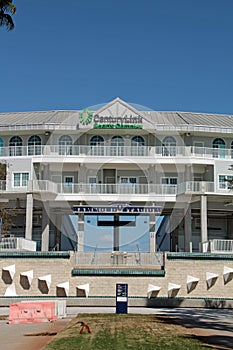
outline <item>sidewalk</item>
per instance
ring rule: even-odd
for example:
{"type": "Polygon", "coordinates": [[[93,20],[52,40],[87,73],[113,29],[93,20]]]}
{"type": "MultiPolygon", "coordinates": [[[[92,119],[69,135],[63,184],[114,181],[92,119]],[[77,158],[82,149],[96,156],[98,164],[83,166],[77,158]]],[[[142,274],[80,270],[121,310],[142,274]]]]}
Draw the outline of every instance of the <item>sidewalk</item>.
{"type": "Polygon", "coordinates": [[[8,324],[6,320],[0,320],[0,335],[1,343],[0,348],[6,350],[41,350],[49,342],[53,339],[53,336],[49,334],[54,334],[60,331],[70,322],[71,318],[64,319],[51,322],[42,323],[20,324],[8,324]],[[49,335],[34,335],[36,334],[47,334],[49,335]]]}

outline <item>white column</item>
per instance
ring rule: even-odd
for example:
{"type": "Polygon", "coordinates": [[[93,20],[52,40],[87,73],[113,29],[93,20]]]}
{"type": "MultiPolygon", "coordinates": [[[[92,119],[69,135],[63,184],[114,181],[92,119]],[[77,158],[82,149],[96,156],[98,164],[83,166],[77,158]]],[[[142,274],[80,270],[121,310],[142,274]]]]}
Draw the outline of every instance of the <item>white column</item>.
{"type": "Polygon", "coordinates": [[[25,234],[25,238],[29,240],[32,240],[32,234],[33,216],[33,195],[30,193],[27,194],[26,203],[26,225],[25,234]]]}
{"type": "Polygon", "coordinates": [[[189,252],[190,250],[190,242],[192,242],[192,229],[191,212],[191,207],[189,204],[189,207],[187,209],[184,220],[184,235],[185,233],[184,240],[184,248],[185,252],[189,252]]]}
{"type": "Polygon", "coordinates": [[[84,214],[80,213],[78,215],[78,244],[77,251],[84,251],[84,214]]]}
{"type": "Polygon", "coordinates": [[[114,235],[113,239],[114,243],[113,251],[119,251],[119,226],[117,226],[116,222],[119,221],[119,214],[114,214],[114,235]]]}
{"type": "Polygon", "coordinates": [[[41,251],[48,251],[49,249],[49,205],[45,201],[42,216],[42,238],[41,247],[41,251]]]}
{"type": "Polygon", "coordinates": [[[201,242],[204,242],[208,240],[207,223],[207,196],[202,195],[201,198],[201,242]]]}
{"type": "Polygon", "coordinates": [[[155,220],[155,216],[154,214],[150,214],[149,218],[150,220],[150,231],[149,229],[150,233],[150,253],[155,252],[156,250],[156,234],[155,230],[156,232],[155,220]]]}
{"type": "Polygon", "coordinates": [[[58,249],[60,249],[61,243],[61,229],[62,215],[60,214],[56,214],[55,220],[56,226],[56,244],[58,249]]]}

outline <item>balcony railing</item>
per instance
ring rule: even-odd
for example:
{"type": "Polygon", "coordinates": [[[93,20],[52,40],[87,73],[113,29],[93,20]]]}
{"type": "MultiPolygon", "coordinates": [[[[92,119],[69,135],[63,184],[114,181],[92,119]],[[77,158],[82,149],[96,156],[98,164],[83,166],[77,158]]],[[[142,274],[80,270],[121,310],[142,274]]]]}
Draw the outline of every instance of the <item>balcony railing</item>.
{"type": "Polygon", "coordinates": [[[178,185],[177,193],[179,194],[188,193],[203,193],[214,192],[214,182],[196,181],[188,181],[178,185]]]}
{"type": "Polygon", "coordinates": [[[210,252],[211,253],[222,253],[224,254],[228,253],[229,254],[233,254],[233,240],[227,240],[213,239],[215,240],[211,240],[204,242],[202,242],[202,252],[206,253],[210,252]]]}
{"type": "Polygon", "coordinates": [[[177,185],[155,184],[98,184],[76,183],[55,183],[48,180],[29,180],[27,187],[7,188],[6,185],[6,181],[1,180],[0,183],[0,192],[47,192],[57,194],[123,194],[133,194],[131,195],[143,194],[174,195],[188,193],[192,194],[193,193],[203,193],[214,192],[214,182],[194,181],[188,181],[177,185]]]}
{"type": "Polygon", "coordinates": [[[10,251],[14,250],[25,251],[36,251],[36,242],[20,237],[3,237],[0,243],[0,251],[10,251]]]}
{"type": "Polygon", "coordinates": [[[229,159],[233,159],[233,149],[210,148],[191,146],[110,146],[105,146],[73,145],[66,146],[60,145],[35,145],[33,146],[20,146],[0,147],[0,157],[41,156],[77,157],[77,156],[100,157],[165,157],[169,158],[192,157],[229,159]]]}
{"type": "Polygon", "coordinates": [[[74,266],[85,267],[83,266],[90,267],[99,266],[106,267],[110,267],[114,266],[123,267],[134,267],[141,266],[160,267],[164,265],[164,253],[160,252],[154,253],[138,252],[140,251],[132,252],[127,252],[117,251],[115,252],[76,252],[74,255],[74,266]]]}
{"type": "Polygon", "coordinates": [[[175,185],[143,184],[95,184],[97,185],[89,184],[74,183],[70,184],[57,184],[57,189],[58,193],[70,194],[73,193],[96,194],[145,194],[154,193],[164,195],[175,195],[177,192],[177,186],[175,185]]]}

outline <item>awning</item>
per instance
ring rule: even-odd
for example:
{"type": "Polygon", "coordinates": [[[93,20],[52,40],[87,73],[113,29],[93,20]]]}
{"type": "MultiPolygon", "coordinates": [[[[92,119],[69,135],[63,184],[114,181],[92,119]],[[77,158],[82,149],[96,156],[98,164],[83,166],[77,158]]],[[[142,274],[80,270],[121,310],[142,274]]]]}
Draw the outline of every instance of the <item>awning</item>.
{"type": "Polygon", "coordinates": [[[217,279],[219,276],[219,275],[214,273],[206,272],[206,280],[208,288],[212,287],[215,283],[217,279]]]}
{"type": "Polygon", "coordinates": [[[177,295],[178,292],[181,287],[181,285],[176,284],[172,283],[168,283],[168,297],[175,297],[173,296],[177,295]]]}
{"type": "Polygon", "coordinates": [[[59,284],[55,287],[63,289],[66,296],[68,296],[69,292],[69,282],[66,282],[59,284]]]}
{"type": "Polygon", "coordinates": [[[20,275],[26,277],[30,286],[31,286],[33,278],[33,270],[31,270],[24,272],[20,273],[20,275]]]}
{"type": "Polygon", "coordinates": [[[13,280],[15,273],[15,264],[13,265],[11,265],[3,268],[2,270],[8,272],[12,280],[13,280]]]}
{"type": "Polygon", "coordinates": [[[233,268],[226,267],[224,266],[223,274],[224,282],[227,283],[231,278],[232,280],[233,274],[233,268]]]}
{"type": "Polygon", "coordinates": [[[187,280],[186,285],[187,283],[187,288],[188,292],[191,292],[196,286],[200,279],[199,278],[188,275],[187,276],[187,280]]]}
{"type": "Polygon", "coordinates": [[[45,282],[48,289],[50,289],[51,283],[51,274],[47,274],[49,275],[45,275],[37,278],[39,279],[37,280],[45,282]]]}
{"type": "Polygon", "coordinates": [[[82,290],[85,292],[85,295],[87,299],[89,295],[89,284],[84,284],[82,285],[77,286],[77,289],[82,290]]]}
{"type": "Polygon", "coordinates": [[[153,284],[150,284],[148,285],[147,296],[149,300],[153,294],[156,294],[156,297],[159,291],[160,291],[161,287],[152,285],[153,284]]]}

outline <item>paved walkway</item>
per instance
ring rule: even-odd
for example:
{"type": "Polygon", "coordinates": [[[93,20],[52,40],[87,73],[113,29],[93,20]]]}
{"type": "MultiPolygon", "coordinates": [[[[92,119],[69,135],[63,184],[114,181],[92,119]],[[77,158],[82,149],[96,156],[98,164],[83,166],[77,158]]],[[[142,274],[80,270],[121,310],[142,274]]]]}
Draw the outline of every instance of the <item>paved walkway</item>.
{"type": "Polygon", "coordinates": [[[50,322],[42,323],[20,324],[8,324],[6,320],[0,320],[0,349],[9,350],[41,350],[53,337],[50,335],[35,335],[38,334],[52,334],[56,333],[60,331],[70,322],[71,318],[66,318],[66,319],[55,321],[51,323],[50,322]]]}
{"type": "MultiPolygon", "coordinates": [[[[183,309],[133,308],[128,308],[128,314],[156,314],[158,318],[161,316],[165,322],[179,324],[189,329],[190,333],[204,342],[211,345],[216,349],[233,349],[233,310],[205,309],[183,309]],[[164,316],[170,316],[165,319],[164,316]]],[[[67,310],[67,318],[49,323],[22,324],[20,325],[9,325],[6,320],[0,320],[0,337],[1,341],[0,348],[6,350],[41,350],[53,337],[49,335],[40,335],[36,336],[35,334],[46,333],[56,333],[62,330],[70,321],[74,317],[78,314],[87,313],[115,313],[115,308],[91,307],[69,307],[67,310]]],[[[0,308],[0,315],[8,315],[10,309],[6,308],[0,308]]]]}

